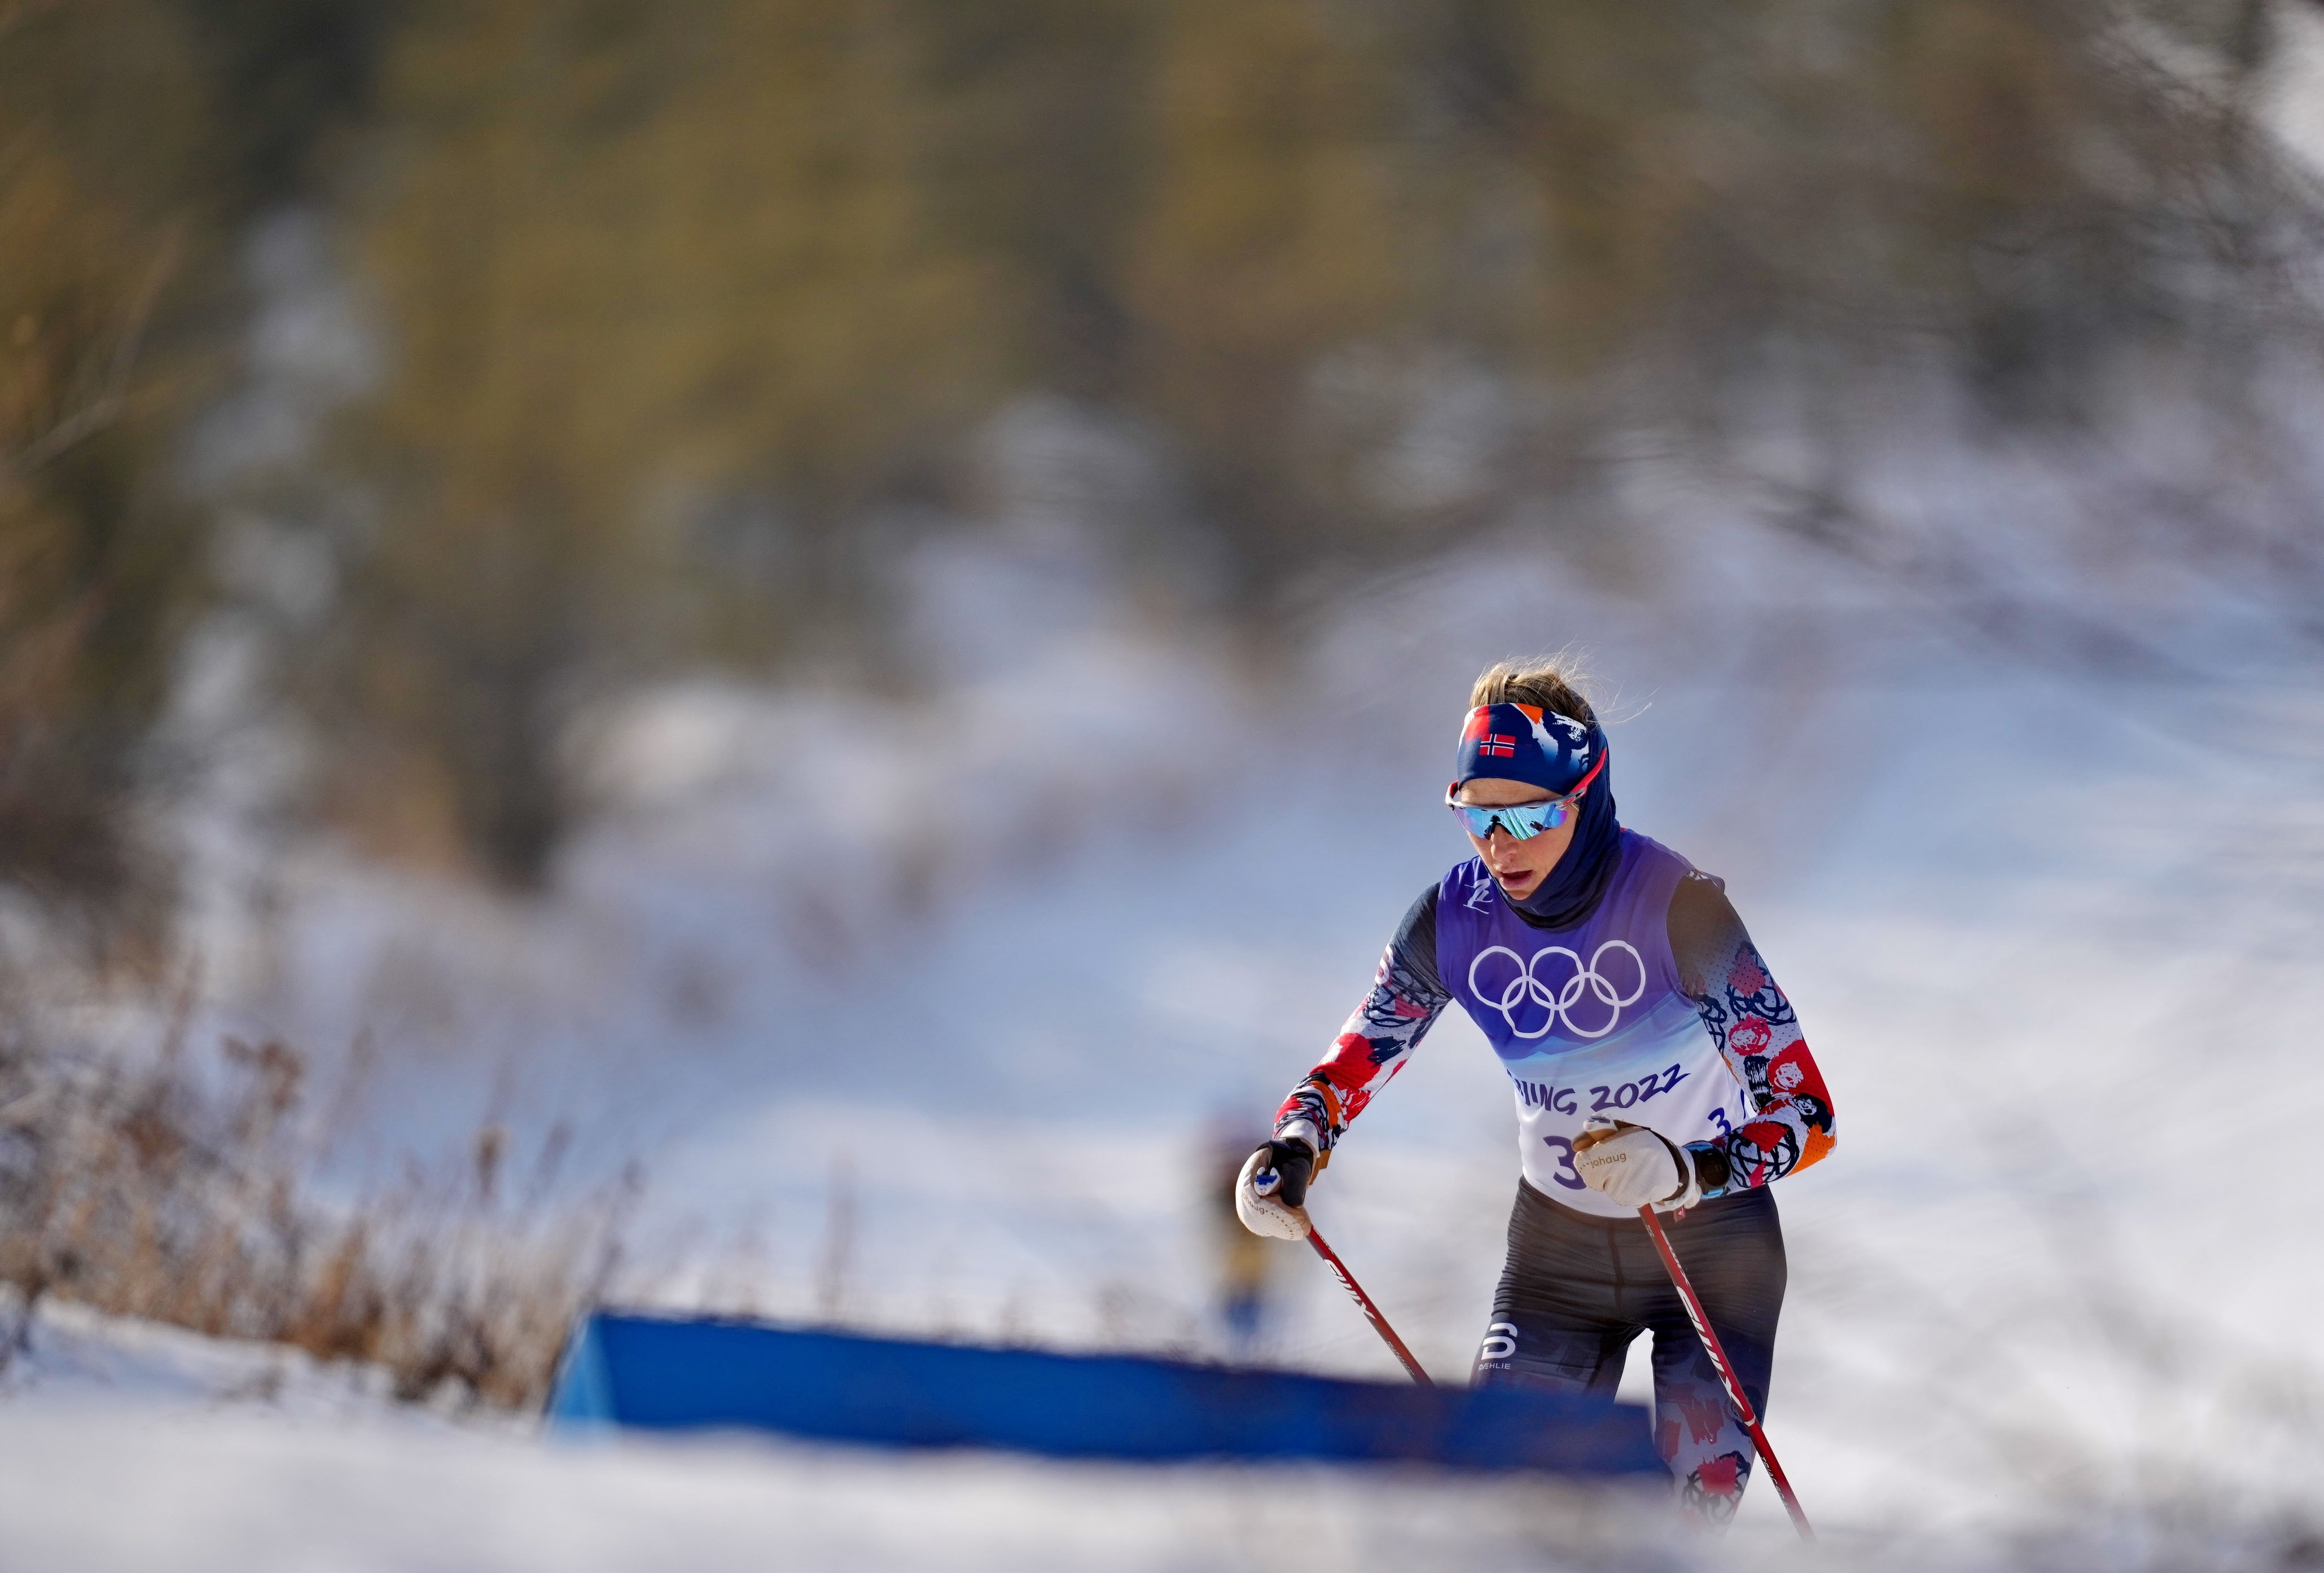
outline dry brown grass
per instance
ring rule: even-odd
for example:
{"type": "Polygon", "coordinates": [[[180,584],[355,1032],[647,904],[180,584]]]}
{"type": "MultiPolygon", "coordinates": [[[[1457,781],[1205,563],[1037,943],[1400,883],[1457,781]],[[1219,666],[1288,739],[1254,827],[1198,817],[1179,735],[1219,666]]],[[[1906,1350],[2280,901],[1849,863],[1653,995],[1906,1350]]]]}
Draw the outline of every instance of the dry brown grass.
{"type": "Polygon", "coordinates": [[[320,1199],[310,1182],[322,1149],[309,1109],[308,1059],[288,1044],[224,1039],[215,1054],[195,1054],[177,1027],[148,1064],[60,1049],[13,1027],[0,1042],[0,1282],[15,1287],[28,1313],[44,1294],[218,1336],[282,1342],[326,1360],[360,1360],[389,1370],[399,1398],[519,1408],[540,1401],[566,1328],[617,1265],[619,1228],[635,1176],[577,1201],[548,1201],[567,1143],[560,1133],[548,1138],[517,1198],[508,1196],[509,1139],[498,1127],[480,1130],[461,1172],[429,1174],[412,1164],[392,1188],[343,1203],[320,1199]]]}

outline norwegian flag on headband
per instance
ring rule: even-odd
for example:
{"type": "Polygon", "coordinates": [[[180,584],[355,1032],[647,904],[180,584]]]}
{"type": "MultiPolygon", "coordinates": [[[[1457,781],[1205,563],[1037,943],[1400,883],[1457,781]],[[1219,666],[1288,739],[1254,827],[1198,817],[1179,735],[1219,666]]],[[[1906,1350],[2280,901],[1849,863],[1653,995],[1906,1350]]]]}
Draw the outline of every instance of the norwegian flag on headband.
{"type": "Polygon", "coordinates": [[[1601,759],[1606,742],[1600,727],[1532,705],[1505,703],[1478,707],[1470,712],[1460,738],[1454,785],[1481,777],[1519,780],[1562,795],[1572,790],[1601,759]]]}

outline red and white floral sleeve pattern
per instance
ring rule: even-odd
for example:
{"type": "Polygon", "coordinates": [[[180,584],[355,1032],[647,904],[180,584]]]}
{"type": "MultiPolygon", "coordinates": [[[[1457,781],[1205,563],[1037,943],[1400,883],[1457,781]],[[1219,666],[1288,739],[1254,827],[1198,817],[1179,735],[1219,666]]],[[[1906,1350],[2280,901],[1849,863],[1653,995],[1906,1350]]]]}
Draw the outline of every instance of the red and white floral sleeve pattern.
{"type": "Polygon", "coordinates": [[[1277,1133],[1303,1119],[1319,1133],[1322,1151],[1328,1152],[1351,1123],[1406,1062],[1413,1048],[1451,1001],[1436,978],[1432,961],[1406,953],[1393,941],[1384,953],[1372,986],[1342,1027],[1330,1052],[1293,1090],[1277,1112],[1277,1133]]]}
{"type": "Polygon", "coordinates": [[[1835,1144],[1833,1103],[1790,1004],[1740,924],[1736,922],[1723,966],[1714,967],[1692,995],[1701,1019],[1730,1070],[1748,1090],[1756,1116],[1714,1140],[1689,1144],[1705,1200],[1766,1184],[1822,1158],[1835,1144]]]}

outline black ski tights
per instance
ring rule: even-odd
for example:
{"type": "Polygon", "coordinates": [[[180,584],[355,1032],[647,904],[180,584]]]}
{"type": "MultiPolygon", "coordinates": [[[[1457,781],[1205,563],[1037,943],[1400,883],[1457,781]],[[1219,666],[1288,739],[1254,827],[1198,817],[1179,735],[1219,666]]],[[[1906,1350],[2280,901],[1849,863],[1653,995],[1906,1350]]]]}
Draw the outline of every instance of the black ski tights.
{"type": "MultiPolygon", "coordinates": [[[[1495,1298],[1493,1319],[1472,1369],[1471,1385],[1524,1385],[1612,1402],[1629,1346],[1641,1331],[1653,1331],[1656,1447],[1674,1475],[1684,1511],[1710,1523],[1730,1519],[1749,1476],[1754,1453],[1642,1221],[1595,1218],[1564,1207],[1521,1181],[1509,1227],[1508,1261],[1495,1298]]],[[[1661,1219],[1753,1406],[1765,1416],[1775,1337],[1786,1281],[1785,1252],[1773,1195],[1758,1187],[1661,1219]]]]}

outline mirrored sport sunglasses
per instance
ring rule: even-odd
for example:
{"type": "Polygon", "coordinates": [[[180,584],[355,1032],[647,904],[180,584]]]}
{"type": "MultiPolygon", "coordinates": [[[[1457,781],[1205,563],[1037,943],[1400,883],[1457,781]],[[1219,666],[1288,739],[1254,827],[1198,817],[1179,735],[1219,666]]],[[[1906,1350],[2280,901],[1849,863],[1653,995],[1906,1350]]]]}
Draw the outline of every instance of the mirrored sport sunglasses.
{"type": "Polygon", "coordinates": [[[1514,840],[1524,841],[1563,825],[1570,810],[1581,802],[1607,759],[1602,750],[1597,762],[1568,795],[1545,802],[1489,807],[1465,805],[1458,800],[1459,783],[1448,788],[1445,803],[1462,820],[1466,829],[1480,840],[1489,839],[1495,828],[1505,830],[1514,840]]]}

